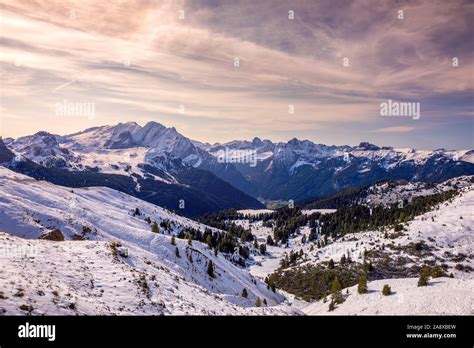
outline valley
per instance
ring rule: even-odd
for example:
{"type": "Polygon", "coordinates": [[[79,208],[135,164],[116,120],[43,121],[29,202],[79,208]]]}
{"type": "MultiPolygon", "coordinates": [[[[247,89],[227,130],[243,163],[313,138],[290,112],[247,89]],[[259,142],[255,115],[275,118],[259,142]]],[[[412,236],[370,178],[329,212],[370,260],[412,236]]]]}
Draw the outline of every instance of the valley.
{"type": "Polygon", "coordinates": [[[258,139],[210,145],[190,140],[173,129],[151,121],[144,126],[131,122],[112,126],[96,127],[62,137],[43,132],[21,138],[0,140],[0,239],[3,252],[0,276],[0,311],[5,314],[51,314],[242,315],[399,314],[404,314],[423,293],[454,298],[435,310],[424,304],[419,308],[419,314],[473,314],[472,286],[474,249],[472,207],[474,203],[474,166],[471,151],[395,149],[362,142],[358,147],[322,145],[295,139],[283,144],[258,139]],[[393,296],[379,295],[380,285],[392,288],[393,296]],[[393,298],[407,298],[407,306],[394,306],[393,298]],[[425,290],[412,285],[423,273],[425,290]],[[253,163],[238,158],[239,154],[253,154],[253,163]],[[354,294],[354,286],[362,281],[364,290],[361,294],[354,294]],[[382,309],[377,303],[388,303],[382,309]]]}
{"type": "Polygon", "coordinates": [[[391,197],[403,197],[408,201],[419,197],[430,197],[456,188],[459,193],[436,205],[427,212],[402,221],[402,229],[388,225],[380,229],[328,235],[318,221],[335,215],[339,209],[275,210],[235,210],[214,214],[210,227],[121,192],[106,187],[68,188],[31,178],[0,166],[0,237],[2,253],[0,279],[0,310],[4,314],[63,314],[223,315],[409,314],[414,302],[421,302],[414,314],[472,314],[473,260],[474,239],[472,235],[474,194],[472,177],[460,177],[431,187],[426,192],[423,184],[370,186],[365,197],[381,206],[399,203],[391,197]],[[329,312],[330,285],[335,276],[340,278],[345,300],[329,312]],[[442,272],[431,279],[426,291],[414,285],[422,267],[427,265],[442,272]],[[367,295],[357,294],[354,288],[361,270],[370,265],[367,295]],[[274,234],[280,224],[287,226],[296,218],[298,222],[289,234],[274,234]],[[432,298],[449,297],[439,307],[430,307],[426,294],[432,298]],[[388,297],[380,294],[381,286],[389,284],[394,293],[388,297]],[[211,226],[222,220],[221,229],[211,226]],[[283,221],[278,214],[289,214],[283,221]]]}
{"type": "MultiPolygon", "coordinates": [[[[358,146],[317,144],[308,140],[293,139],[285,143],[256,138],[251,141],[237,140],[222,144],[206,144],[191,140],[177,131],[174,127],[168,128],[156,122],[148,122],[144,127],[132,121],[113,125],[94,127],[71,135],[58,135],[42,132],[16,139],[4,139],[6,146],[18,156],[42,167],[27,170],[29,176],[42,172],[36,176],[64,185],[78,185],[77,180],[56,180],[57,176],[65,177],[78,172],[83,176],[111,175],[108,180],[125,176],[133,178],[133,182],[122,184],[120,189],[175,211],[179,208],[174,195],[189,201],[198,198],[203,208],[189,205],[180,212],[187,216],[197,216],[208,212],[230,208],[264,208],[262,202],[279,206],[290,200],[297,202],[328,196],[347,188],[369,185],[385,180],[397,180],[429,182],[441,182],[453,177],[465,175],[474,175],[474,161],[473,150],[421,150],[384,146],[380,147],[363,141],[358,146]],[[143,182],[160,186],[160,191],[166,190],[168,194],[157,201],[152,188],[148,194],[135,193],[137,184],[144,186],[143,182]]],[[[109,186],[105,180],[101,180],[101,186],[109,186]]],[[[95,176],[88,181],[99,180],[95,176]]]]}

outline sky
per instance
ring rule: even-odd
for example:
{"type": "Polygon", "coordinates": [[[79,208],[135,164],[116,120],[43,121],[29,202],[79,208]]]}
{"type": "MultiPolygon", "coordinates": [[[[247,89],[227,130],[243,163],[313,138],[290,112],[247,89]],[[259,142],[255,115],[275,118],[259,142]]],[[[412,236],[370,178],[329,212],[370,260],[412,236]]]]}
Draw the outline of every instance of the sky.
{"type": "Polygon", "coordinates": [[[42,130],[57,134],[68,134],[95,126],[133,121],[142,125],[151,120],[175,129],[193,139],[211,143],[258,137],[275,141],[287,141],[292,138],[307,139],[323,144],[355,145],[365,140],[380,145],[426,149],[474,149],[474,1],[310,0],[306,1],[250,0],[149,0],[123,1],[3,0],[0,4],[0,136],[15,138],[42,130]],[[381,104],[390,101],[397,103],[420,103],[420,116],[381,116],[381,104]]]}

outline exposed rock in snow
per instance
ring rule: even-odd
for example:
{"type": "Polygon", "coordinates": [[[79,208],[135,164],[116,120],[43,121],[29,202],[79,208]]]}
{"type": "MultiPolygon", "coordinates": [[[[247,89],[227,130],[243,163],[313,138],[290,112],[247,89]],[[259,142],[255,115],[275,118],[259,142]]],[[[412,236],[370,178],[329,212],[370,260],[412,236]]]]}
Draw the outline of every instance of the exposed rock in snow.
{"type": "Polygon", "coordinates": [[[63,241],[65,240],[64,236],[61,232],[61,231],[57,229],[53,229],[52,231],[44,233],[40,238],[41,239],[53,241],[63,241]]]}

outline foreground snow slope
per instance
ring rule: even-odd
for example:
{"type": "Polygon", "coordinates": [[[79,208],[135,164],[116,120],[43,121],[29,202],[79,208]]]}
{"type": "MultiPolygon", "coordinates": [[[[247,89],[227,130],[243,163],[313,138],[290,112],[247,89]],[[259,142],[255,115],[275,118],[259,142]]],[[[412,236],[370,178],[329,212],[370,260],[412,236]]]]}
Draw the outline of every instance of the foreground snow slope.
{"type": "Polygon", "coordinates": [[[82,234],[84,226],[90,227],[92,231],[89,235],[97,239],[109,239],[114,237],[132,240],[136,243],[149,243],[155,235],[142,232],[150,230],[150,226],[145,220],[146,216],[158,223],[167,220],[174,222],[174,231],[178,231],[185,227],[190,227],[202,229],[206,227],[191,220],[172,213],[167,210],[115,190],[103,187],[94,187],[74,189],[59,186],[43,181],[39,181],[27,176],[19,174],[0,166],[0,229],[25,238],[37,238],[46,231],[56,228],[60,229],[68,239],[82,234]],[[141,216],[132,216],[137,207],[141,211],[141,216]]]}
{"type": "Polygon", "coordinates": [[[470,315],[474,314],[474,279],[466,279],[436,278],[429,281],[429,286],[417,287],[418,279],[412,278],[387,279],[368,282],[368,294],[357,294],[357,285],[352,287],[348,288],[349,294],[344,289],[343,294],[347,300],[341,304],[337,305],[334,311],[328,313],[329,299],[325,304],[322,300],[314,303],[303,309],[306,314],[313,315],[470,315]],[[381,292],[384,284],[389,284],[393,293],[385,297],[381,292]]]}
{"type": "Polygon", "coordinates": [[[0,314],[11,315],[27,314],[36,315],[216,315],[294,314],[298,312],[283,305],[273,307],[245,308],[228,302],[225,295],[212,293],[201,286],[187,280],[172,268],[167,268],[154,261],[151,253],[140,255],[138,249],[131,249],[131,256],[124,258],[116,254],[110,242],[96,241],[71,241],[57,242],[42,240],[28,240],[15,237],[5,233],[0,233],[0,314]]]}
{"type": "MultiPolygon", "coordinates": [[[[268,289],[264,283],[250,275],[247,271],[236,266],[226,259],[222,253],[217,256],[206,245],[195,241],[190,246],[187,241],[176,239],[176,246],[171,244],[171,235],[188,226],[203,230],[206,226],[176,215],[156,206],[108,188],[86,188],[73,190],[30,178],[0,167],[0,230],[15,236],[32,239],[37,238],[54,229],[59,229],[67,239],[91,239],[97,241],[117,241],[129,250],[129,256],[125,261],[138,272],[149,269],[151,263],[168,274],[182,278],[192,286],[196,285],[202,287],[202,291],[207,291],[224,298],[227,302],[246,307],[253,307],[257,297],[265,300],[270,307],[276,305],[285,300],[283,296],[268,289]],[[149,224],[144,220],[148,217],[159,223],[165,220],[171,221],[172,231],[166,231],[160,228],[160,233],[152,233],[149,224]],[[210,260],[214,265],[216,278],[211,278],[207,273],[207,265],[210,260]],[[248,290],[249,298],[243,298],[241,294],[244,288],[248,290]],[[140,209],[141,215],[133,216],[136,208],[140,209]],[[180,253],[180,257],[176,257],[176,247],[180,253]]],[[[90,241],[53,242],[47,241],[30,241],[30,243],[51,243],[52,247],[44,254],[51,258],[59,256],[54,253],[65,247],[74,249],[84,244],[83,251],[85,260],[91,256],[86,253],[88,243],[98,243],[90,241]]],[[[194,300],[199,298],[199,292],[189,291],[194,300]]],[[[82,275],[73,273],[70,278],[82,277],[82,275]]],[[[54,272],[48,276],[57,281],[54,276],[54,272]]],[[[26,268],[36,266],[27,264],[26,268]]],[[[233,309],[227,313],[233,314],[233,309]]],[[[44,263],[50,259],[45,258],[44,263]]],[[[176,296],[181,295],[178,291],[176,296]]]]}

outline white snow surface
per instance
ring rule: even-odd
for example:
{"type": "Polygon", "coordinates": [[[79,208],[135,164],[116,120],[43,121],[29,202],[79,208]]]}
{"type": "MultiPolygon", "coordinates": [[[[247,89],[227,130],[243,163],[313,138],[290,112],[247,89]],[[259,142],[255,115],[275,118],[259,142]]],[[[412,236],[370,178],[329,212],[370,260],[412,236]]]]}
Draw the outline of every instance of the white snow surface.
{"type": "Polygon", "coordinates": [[[454,279],[443,277],[430,280],[427,286],[417,287],[418,278],[385,279],[368,282],[368,294],[358,294],[356,286],[348,288],[348,295],[344,289],[343,294],[345,301],[341,304],[337,305],[334,311],[328,312],[330,298],[325,304],[322,299],[302,309],[308,315],[470,315],[474,314],[474,279],[454,279]],[[385,283],[390,286],[392,294],[386,296],[381,293],[385,283]]]}
{"type": "Polygon", "coordinates": [[[253,216],[263,214],[270,214],[274,212],[274,210],[268,209],[245,209],[243,210],[238,210],[237,212],[241,214],[249,216],[253,216]]]}
{"type": "MultiPolygon", "coordinates": [[[[465,256],[460,263],[469,268],[474,267],[474,216],[474,188],[469,178],[457,178],[430,188],[411,184],[374,192],[373,197],[394,197],[403,192],[413,195],[434,193],[449,189],[454,182],[461,190],[461,194],[406,224],[399,236],[393,231],[368,231],[350,234],[318,249],[313,242],[302,243],[302,237],[310,233],[309,226],[302,227],[297,235],[289,240],[288,246],[268,246],[265,256],[254,251],[254,262],[248,270],[237,267],[222,254],[217,256],[205,245],[196,241],[190,245],[184,240],[176,239],[176,246],[171,244],[171,236],[187,226],[204,230],[205,226],[156,206],[111,189],[99,187],[71,189],[36,180],[0,167],[0,232],[0,254],[0,314],[58,314],[62,315],[89,314],[189,314],[193,315],[302,314],[319,315],[412,314],[473,314],[474,272],[454,268],[458,263],[447,257],[444,261],[455,278],[432,278],[428,287],[416,287],[417,278],[384,279],[369,282],[369,294],[358,295],[355,287],[350,288],[346,300],[332,312],[327,312],[328,304],[321,301],[308,304],[283,291],[271,292],[261,280],[277,269],[285,253],[302,249],[305,255],[298,265],[315,264],[332,259],[337,263],[343,255],[350,255],[353,261],[361,262],[364,251],[381,249],[382,245],[403,246],[423,240],[430,248],[431,255],[419,257],[386,246],[384,250],[394,257],[402,256],[408,259],[407,267],[434,259],[443,259],[446,253],[465,256]],[[166,219],[172,222],[172,232],[160,228],[160,233],[151,233],[146,216],[159,223],[166,219]],[[60,229],[68,240],[59,242],[36,239],[52,229],[60,229]],[[210,278],[206,272],[209,259],[214,263],[216,278],[210,278]],[[394,293],[384,297],[380,292],[384,284],[389,284],[394,293]],[[256,297],[267,300],[268,306],[254,308],[256,297]],[[245,300],[241,295],[244,287],[250,295],[245,300]],[[136,207],[141,211],[142,216],[132,216],[136,207]],[[114,252],[113,243],[119,243],[118,256],[114,252]],[[83,234],[88,240],[70,240],[83,234]],[[22,304],[29,306],[26,311],[19,308],[22,304]],[[174,255],[177,246],[181,257],[174,255]],[[14,296],[21,291],[24,296],[14,296]]],[[[235,221],[239,225],[250,228],[260,244],[273,234],[272,228],[264,227],[261,221],[250,222],[244,219],[235,221]]],[[[266,210],[244,210],[244,214],[252,215],[270,212],[266,210]]]]}
{"type": "MultiPolygon", "coordinates": [[[[445,252],[456,256],[461,254],[469,256],[461,263],[474,269],[474,218],[473,214],[474,198],[474,185],[461,188],[461,194],[455,197],[451,203],[447,202],[440,204],[438,208],[417,217],[406,225],[401,235],[395,238],[394,230],[387,230],[387,238],[383,231],[366,231],[355,233],[350,233],[345,236],[334,241],[329,237],[330,244],[318,249],[313,242],[302,243],[303,234],[308,237],[310,230],[308,226],[301,227],[298,235],[289,239],[288,246],[267,246],[267,255],[255,255],[256,263],[250,267],[251,273],[259,277],[263,278],[278,268],[280,259],[291,251],[298,252],[302,249],[305,255],[303,259],[299,265],[318,263],[332,259],[338,262],[343,255],[350,256],[353,261],[362,262],[365,251],[381,249],[382,245],[404,246],[422,241],[432,248],[432,256],[425,256],[423,260],[439,258],[445,258],[445,252]]],[[[267,236],[273,236],[272,228],[264,227],[260,221],[250,223],[249,220],[236,220],[235,223],[250,229],[258,239],[259,243],[266,241],[267,236]]],[[[454,269],[457,264],[447,259],[445,263],[451,267],[448,273],[453,273],[456,278],[474,278],[474,272],[467,272],[454,269]]],[[[386,247],[385,251],[391,253],[395,256],[406,256],[415,263],[423,261],[402,251],[398,253],[386,247]]]]}
{"type": "MultiPolygon", "coordinates": [[[[209,290],[183,276],[178,265],[174,267],[164,263],[152,253],[131,246],[129,258],[114,255],[110,242],[98,241],[71,241],[57,242],[42,240],[28,240],[12,236],[6,233],[0,233],[0,315],[181,315],[263,315],[302,314],[298,310],[290,308],[285,304],[268,307],[245,307],[231,303],[226,295],[214,292],[211,285],[209,290]],[[30,306],[22,309],[22,305],[30,306]]],[[[220,281],[220,275],[213,282],[220,281]]],[[[196,263],[199,258],[194,254],[196,263]]],[[[218,269],[219,274],[225,270],[218,269]]]]}
{"type": "Polygon", "coordinates": [[[405,182],[399,181],[378,183],[373,185],[368,188],[368,195],[365,201],[367,205],[387,205],[399,202],[401,200],[406,200],[410,202],[414,197],[421,196],[430,195],[443,192],[457,188],[463,188],[472,186],[474,176],[462,176],[453,178],[437,184],[430,184],[422,182],[405,182]]]}
{"type": "Polygon", "coordinates": [[[306,215],[310,215],[318,212],[322,214],[322,215],[327,214],[333,213],[337,211],[337,209],[312,209],[308,210],[302,210],[302,213],[306,215]]]}
{"type": "Polygon", "coordinates": [[[130,313],[137,308],[140,298],[131,298],[137,292],[134,275],[143,274],[150,288],[137,313],[159,314],[293,314],[298,312],[281,303],[286,299],[281,294],[272,292],[262,281],[251,276],[247,270],[237,267],[221,253],[216,257],[207,245],[195,241],[189,246],[187,241],[176,238],[176,246],[171,244],[171,236],[187,226],[204,230],[205,226],[183,217],[177,216],[162,208],[108,188],[98,187],[71,189],[36,180],[0,167],[0,231],[7,233],[0,240],[4,251],[8,242],[15,246],[30,245],[35,250],[42,250],[41,254],[5,253],[1,259],[0,290],[8,289],[9,302],[0,301],[0,308],[6,309],[9,314],[23,313],[18,307],[23,300],[38,310],[35,314],[75,314],[70,310],[61,308],[51,303],[51,297],[35,296],[39,290],[63,289],[62,296],[68,293],[76,299],[87,298],[95,291],[90,280],[99,279],[105,291],[100,297],[101,306],[91,298],[92,304],[81,306],[82,300],[76,306],[81,314],[109,314],[130,313]],[[145,220],[146,216],[159,223],[166,219],[172,222],[172,233],[166,232],[160,226],[160,233],[152,233],[149,225],[145,220]],[[68,241],[58,242],[35,239],[53,229],[59,229],[68,241]],[[110,246],[112,242],[118,243],[128,251],[129,256],[113,259],[110,246]],[[10,294],[17,285],[29,294],[20,299],[10,294]],[[210,260],[214,263],[215,279],[207,275],[207,264],[210,260]],[[266,300],[268,307],[253,308],[257,297],[266,300]],[[249,293],[247,300],[240,295],[244,287],[249,293]],[[142,216],[132,216],[136,207],[141,211],[142,216]],[[82,235],[91,240],[70,240],[82,235]],[[167,310],[153,304],[165,302],[167,310]],[[115,296],[121,297],[126,305],[118,303],[115,296]],[[175,248],[179,249],[180,257],[175,256],[175,248]],[[84,229],[90,231],[83,235],[84,229]]]}
{"type": "Polygon", "coordinates": [[[153,158],[160,157],[181,158],[185,164],[198,167],[207,159],[212,158],[218,159],[224,149],[229,157],[235,159],[250,156],[250,163],[254,160],[261,161],[269,160],[267,170],[275,166],[284,166],[290,175],[294,175],[304,166],[311,166],[317,168],[332,158],[347,158],[346,165],[336,168],[336,173],[350,167],[353,158],[364,159],[358,170],[361,174],[371,169],[373,161],[385,169],[393,169],[405,163],[410,163],[421,166],[431,159],[474,163],[474,150],[418,150],[410,148],[400,148],[368,146],[329,146],[305,140],[293,139],[286,143],[280,142],[276,143],[266,140],[255,139],[251,142],[247,141],[233,141],[223,144],[203,144],[189,139],[178,132],[174,127],[168,128],[156,122],[149,122],[143,127],[134,122],[128,122],[92,128],[70,135],[58,136],[42,132],[7,142],[8,146],[12,148],[16,154],[22,155],[38,163],[48,166],[66,167],[72,170],[84,170],[86,166],[98,167],[103,172],[116,172],[122,167],[128,168],[125,163],[130,162],[134,173],[141,175],[141,171],[136,167],[137,161],[154,165],[153,158]],[[140,152],[135,159],[129,161],[122,156],[128,151],[116,151],[120,149],[128,149],[132,152],[140,152]],[[146,156],[140,148],[147,148],[146,156]]]}
{"type": "MultiPolygon", "coordinates": [[[[309,236],[309,226],[301,227],[298,235],[289,239],[288,245],[267,246],[267,254],[254,256],[256,263],[250,266],[250,273],[262,279],[279,268],[282,257],[292,251],[297,252],[303,249],[304,257],[295,268],[308,264],[318,264],[333,259],[337,264],[343,255],[350,256],[353,261],[362,263],[364,252],[374,250],[381,250],[385,244],[384,252],[391,258],[404,257],[408,260],[404,267],[419,266],[430,261],[441,262],[448,266],[447,274],[453,274],[454,278],[443,277],[431,279],[427,287],[417,287],[417,278],[400,278],[376,280],[369,282],[369,293],[362,295],[357,294],[357,286],[349,288],[349,295],[346,295],[347,288],[342,291],[347,300],[331,312],[328,312],[329,300],[326,304],[321,301],[310,304],[288,293],[284,293],[292,307],[302,309],[305,314],[312,315],[440,315],[472,315],[474,311],[473,307],[474,281],[474,231],[474,188],[469,177],[459,177],[437,185],[429,189],[416,184],[409,184],[374,193],[371,199],[378,198],[378,204],[383,204],[400,194],[407,193],[411,196],[434,193],[452,189],[453,183],[461,190],[460,194],[450,201],[440,204],[432,210],[408,222],[400,235],[389,229],[386,234],[381,231],[369,231],[348,234],[336,240],[329,239],[329,244],[318,249],[314,242],[301,243],[303,235],[309,236]],[[392,247],[403,247],[416,242],[424,242],[430,249],[429,254],[418,256],[392,247]],[[385,283],[392,287],[393,294],[389,296],[382,295],[381,291],[385,283]],[[457,269],[460,264],[466,269],[457,269]],[[452,260],[458,256],[460,260],[452,260]]],[[[233,222],[250,229],[261,244],[269,236],[273,235],[272,228],[262,226],[262,221],[237,220],[233,222]]]]}

